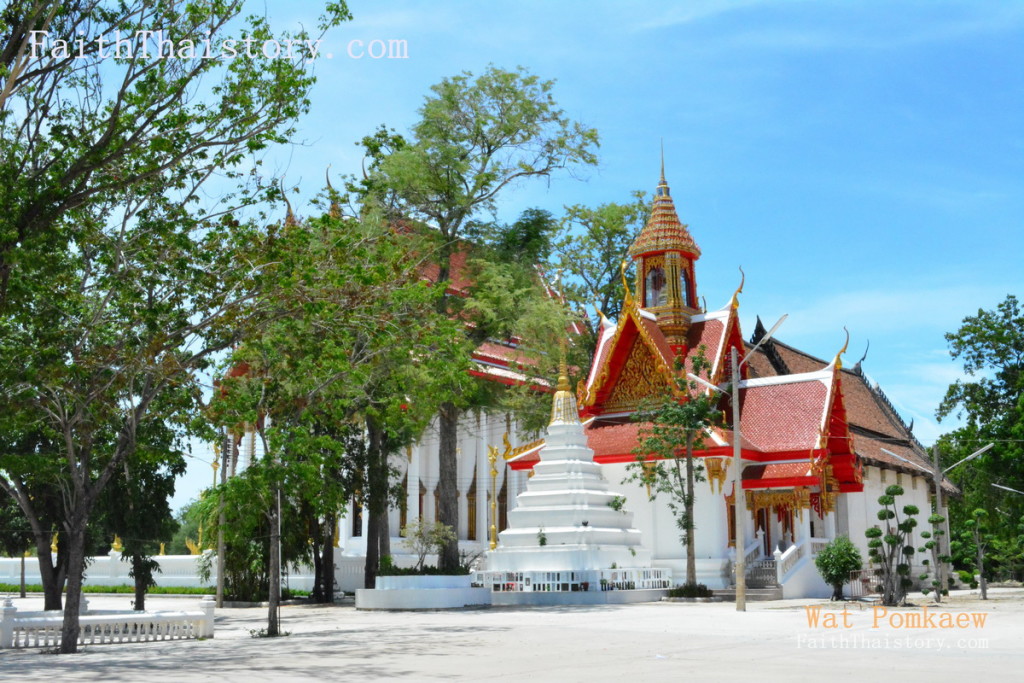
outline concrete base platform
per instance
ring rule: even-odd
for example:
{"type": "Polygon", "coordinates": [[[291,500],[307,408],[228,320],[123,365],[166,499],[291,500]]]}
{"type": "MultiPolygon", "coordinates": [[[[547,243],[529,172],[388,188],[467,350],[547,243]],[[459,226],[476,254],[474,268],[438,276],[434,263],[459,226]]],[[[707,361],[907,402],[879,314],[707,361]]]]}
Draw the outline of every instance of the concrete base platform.
{"type": "Polygon", "coordinates": [[[538,606],[624,604],[652,602],[659,602],[668,592],[663,589],[648,589],[642,590],[581,591],[575,592],[492,592],[492,604],[496,606],[538,606]]]}
{"type": "Polygon", "coordinates": [[[421,610],[458,609],[468,607],[491,606],[491,590],[484,588],[470,588],[397,589],[383,590],[362,589],[356,590],[355,607],[359,610],[421,610]]]}

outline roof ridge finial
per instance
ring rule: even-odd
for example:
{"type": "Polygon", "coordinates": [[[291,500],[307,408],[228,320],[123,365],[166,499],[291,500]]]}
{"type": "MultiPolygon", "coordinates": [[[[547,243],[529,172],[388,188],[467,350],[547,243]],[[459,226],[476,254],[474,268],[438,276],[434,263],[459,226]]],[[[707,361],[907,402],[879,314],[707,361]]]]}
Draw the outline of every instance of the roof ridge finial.
{"type": "Polygon", "coordinates": [[[850,339],[850,335],[848,330],[846,326],[843,327],[844,331],[846,334],[846,338],[843,346],[836,355],[832,363],[832,365],[836,367],[836,369],[842,369],[842,364],[841,357],[847,350],[849,343],[850,339]]]}
{"type": "Polygon", "coordinates": [[[739,270],[741,274],[741,281],[738,287],[734,293],[732,297],[730,302],[730,306],[734,309],[738,308],[739,303],[738,298],[739,294],[742,293],[745,282],[745,273],[740,265],[739,270]]]}

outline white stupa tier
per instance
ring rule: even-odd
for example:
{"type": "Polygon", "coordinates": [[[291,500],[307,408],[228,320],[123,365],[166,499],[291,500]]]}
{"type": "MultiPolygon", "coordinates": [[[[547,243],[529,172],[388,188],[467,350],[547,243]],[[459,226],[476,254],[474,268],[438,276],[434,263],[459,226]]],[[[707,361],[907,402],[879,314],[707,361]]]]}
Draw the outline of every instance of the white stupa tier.
{"type": "Polygon", "coordinates": [[[500,533],[498,547],[487,555],[487,569],[505,571],[556,571],[651,567],[650,552],[641,547],[641,533],[632,526],[632,513],[610,507],[616,496],[610,491],[600,465],[593,462],[593,451],[588,447],[574,397],[570,390],[563,370],[554,399],[546,441],[525,491],[517,496],[517,507],[508,513],[509,528],[500,533]]]}

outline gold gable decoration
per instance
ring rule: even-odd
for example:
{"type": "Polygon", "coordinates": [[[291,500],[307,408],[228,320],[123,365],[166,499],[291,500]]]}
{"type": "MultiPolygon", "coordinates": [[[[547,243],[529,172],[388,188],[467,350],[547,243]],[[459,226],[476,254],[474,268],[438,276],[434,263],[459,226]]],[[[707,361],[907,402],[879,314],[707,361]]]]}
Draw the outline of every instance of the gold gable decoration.
{"type": "Polygon", "coordinates": [[[634,342],[633,346],[609,398],[604,407],[610,411],[631,410],[638,408],[642,401],[665,390],[666,385],[661,381],[661,376],[652,353],[643,343],[634,342]]]}
{"type": "Polygon", "coordinates": [[[811,509],[811,499],[810,490],[805,487],[796,487],[790,490],[746,491],[747,507],[755,512],[760,509],[788,509],[799,512],[802,520],[804,510],[811,509]]]}
{"type": "Polygon", "coordinates": [[[704,460],[708,480],[712,493],[715,493],[715,483],[717,482],[718,493],[722,493],[727,475],[726,467],[724,465],[724,458],[718,457],[707,457],[704,460]]]}

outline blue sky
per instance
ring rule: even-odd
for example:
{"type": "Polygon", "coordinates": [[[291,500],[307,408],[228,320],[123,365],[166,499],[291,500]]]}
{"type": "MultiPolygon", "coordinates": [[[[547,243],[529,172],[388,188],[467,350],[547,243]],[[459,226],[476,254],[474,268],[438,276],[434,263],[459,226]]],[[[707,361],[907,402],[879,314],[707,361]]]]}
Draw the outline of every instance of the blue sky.
{"type": "MultiPolygon", "coordinates": [[[[539,206],[560,215],[563,205],[627,201],[632,190],[652,191],[657,181],[660,141],[664,138],[666,173],[680,214],[704,253],[697,266],[698,291],[713,309],[724,304],[738,283],[738,265],[748,274],[740,310],[747,336],[758,313],[767,325],[788,312],[777,338],[823,358],[832,358],[850,328],[849,366],[871,341],[866,367],[927,445],[948,426],[935,423],[934,411],[960,367],[950,359],[943,335],[980,308],[992,308],[1009,293],[1024,294],[1020,262],[1024,248],[1024,4],[1006,2],[505,2],[352,0],[353,21],[329,32],[321,49],[334,55],[318,62],[312,112],[299,124],[298,143],[269,153],[264,166],[302,189],[296,208],[320,191],[327,166],[334,175],[358,172],[361,157],[353,143],[382,123],[406,132],[431,85],[461,71],[522,66],[557,83],[554,96],[568,115],[600,131],[600,166],[513,188],[504,198],[498,218],[511,221],[524,208],[539,206]],[[406,40],[409,59],[350,59],[346,51],[351,40],[406,40]]],[[[318,3],[270,1],[251,6],[267,13],[276,28],[313,27],[318,3]]],[[[174,501],[180,506],[211,480],[209,467],[196,460],[174,501]]]]}

